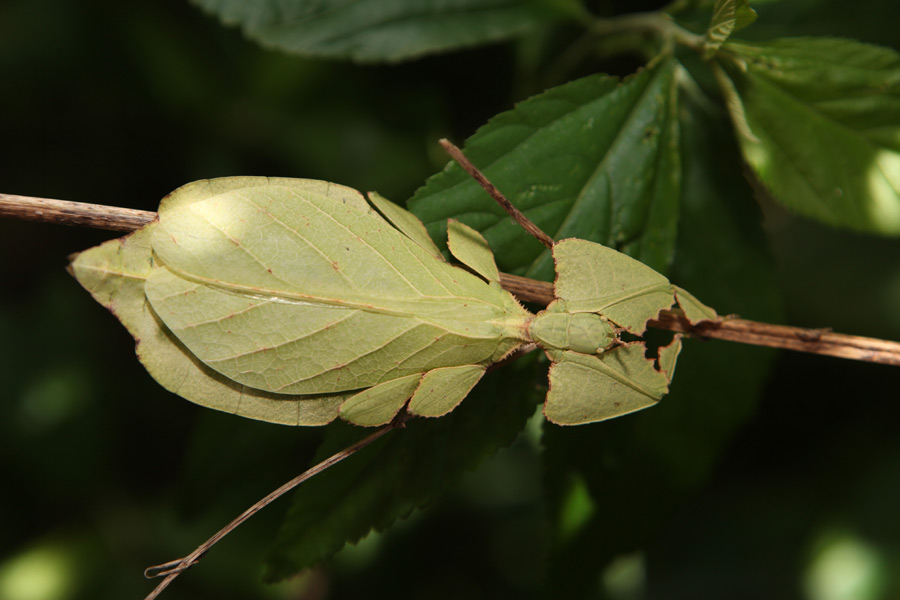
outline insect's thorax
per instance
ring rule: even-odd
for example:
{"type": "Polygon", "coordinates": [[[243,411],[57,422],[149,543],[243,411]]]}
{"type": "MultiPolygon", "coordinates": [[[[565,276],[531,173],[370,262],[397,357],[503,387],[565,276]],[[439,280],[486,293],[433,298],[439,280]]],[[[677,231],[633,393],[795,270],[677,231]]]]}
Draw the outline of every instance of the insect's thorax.
{"type": "Polygon", "coordinates": [[[569,350],[584,354],[600,354],[615,338],[615,332],[608,320],[598,314],[582,312],[578,313],[558,312],[553,311],[551,306],[549,310],[540,312],[532,321],[529,329],[532,339],[545,350],[551,353],[562,350],[569,350]]]}

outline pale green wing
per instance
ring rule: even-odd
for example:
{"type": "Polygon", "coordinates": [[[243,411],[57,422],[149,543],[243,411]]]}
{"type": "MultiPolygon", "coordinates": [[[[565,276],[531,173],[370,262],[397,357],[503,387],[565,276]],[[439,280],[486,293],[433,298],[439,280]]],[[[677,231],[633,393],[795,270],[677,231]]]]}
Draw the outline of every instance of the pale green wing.
{"type": "Polygon", "coordinates": [[[125,237],[110,241],[77,255],[70,266],[70,271],[95,299],[114,313],[136,339],[138,356],[152,377],[166,389],[200,405],[250,418],[289,425],[322,425],[330,422],[337,416],[340,405],[349,394],[336,394],[328,396],[295,396],[274,394],[256,390],[229,380],[200,362],[159,322],[147,303],[144,293],[144,283],[152,268],[150,239],[153,224],[125,237]]]}
{"type": "Polygon", "coordinates": [[[445,415],[451,411],[463,400],[482,377],[487,369],[483,366],[473,365],[433,369],[425,374],[410,401],[408,411],[413,414],[425,417],[437,417],[445,415]]]}
{"type": "Polygon", "coordinates": [[[504,307],[503,295],[470,274],[439,259],[398,230],[371,209],[364,210],[302,187],[274,184],[236,189],[188,204],[171,201],[160,207],[160,224],[152,238],[153,252],[176,274],[211,285],[224,286],[238,293],[267,294],[290,300],[315,301],[390,311],[409,311],[414,301],[416,313],[447,310],[440,301],[464,298],[471,304],[485,305],[488,309],[504,307]]]}
{"type": "MultiPolygon", "coordinates": [[[[568,352],[562,353],[559,361],[552,364],[549,371],[550,388],[544,407],[544,413],[547,419],[559,425],[575,425],[605,420],[640,410],[655,404],[668,392],[669,377],[654,368],[654,361],[644,358],[644,344],[633,344],[611,350],[597,356],[568,352]]],[[[674,359],[677,354],[670,351],[666,355],[665,361],[667,366],[674,369],[674,359]]]]}
{"type": "Polygon", "coordinates": [[[432,368],[491,362],[501,343],[502,330],[487,323],[471,323],[468,331],[464,331],[465,324],[445,322],[437,325],[411,316],[395,315],[337,306],[290,301],[283,298],[235,293],[226,288],[207,286],[178,276],[164,268],[156,268],[147,279],[146,294],[154,310],[173,333],[207,365],[231,379],[255,388],[286,394],[328,393],[365,388],[395,378],[423,372],[432,368]]]}
{"type": "Polygon", "coordinates": [[[596,243],[578,239],[565,239],[554,245],[553,253],[557,274],[555,285],[556,297],[563,301],[559,307],[568,312],[594,312],[602,314],[618,325],[634,333],[642,333],[646,328],[646,321],[657,316],[660,310],[671,307],[674,302],[674,289],[666,278],[644,264],[621,253],[596,243]]]}
{"type": "Polygon", "coordinates": [[[485,238],[477,231],[454,219],[448,219],[448,248],[454,257],[490,282],[499,282],[499,271],[494,260],[493,254],[485,238]]]}
{"type": "Polygon", "coordinates": [[[434,368],[494,362],[522,343],[527,314],[509,294],[442,260],[389,224],[372,209],[361,210],[304,188],[270,184],[246,189],[234,189],[201,201],[175,205],[160,213],[161,223],[153,238],[153,248],[165,265],[147,280],[146,293],[154,310],[168,327],[201,361],[233,380],[262,390],[294,394],[329,393],[363,388],[434,368]]]}
{"type": "Polygon", "coordinates": [[[319,180],[252,176],[236,176],[194,181],[184,185],[164,197],[160,203],[159,212],[170,212],[184,206],[235,190],[248,190],[254,188],[264,188],[272,185],[307,191],[331,198],[338,202],[352,206],[360,210],[368,210],[368,205],[362,194],[353,188],[319,180]]]}
{"type": "Polygon", "coordinates": [[[389,221],[399,230],[422,246],[437,258],[442,254],[435,244],[421,221],[410,212],[383,197],[375,192],[369,192],[368,197],[373,206],[389,221]]]}

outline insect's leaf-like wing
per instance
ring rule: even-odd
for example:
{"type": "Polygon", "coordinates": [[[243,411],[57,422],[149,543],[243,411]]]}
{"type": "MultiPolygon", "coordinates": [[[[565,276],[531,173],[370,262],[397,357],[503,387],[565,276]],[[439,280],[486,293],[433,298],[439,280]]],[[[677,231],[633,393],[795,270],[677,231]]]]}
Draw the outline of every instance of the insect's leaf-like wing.
{"type": "Polygon", "coordinates": [[[363,388],[434,368],[489,363],[515,347],[517,332],[493,321],[514,311],[526,315],[506,291],[486,285],[481,279],[438,258],[428,248],[400,232],[370,208],[359,209],[354,197],[349,203],[309,187],[321,182],[278,180],[267,185],[233,189],[200,201],[161,208],[159,226],[153,237],[153,249],[165,266],[148,277],[146,292],[154,310],[178,338],[205,364],[234,380],[259,389],[290,394],[330,393],[363,388]]]}
{"type": "Polygon", "coordinates": [[[320,393],[364,388],[392,378],[421,372],[441,356],[451,358],[454,345],[470,343],[470,356],[474,362],[487,359],[495,351],[496,339],[470,340],[413,317],[401,317],[354,308],[289,301],[270,296],[256,297],[198,283],[178,276],[164,268],[157,268],[148,278],[146,294],[154,310],[178,338],[207,365],[231,379],[255,388],[282,393],[320,393]]]}
{"type": "Polygon", "coordinates": [[[163,203],[160,208],[160,224],[153,236],[153,251],[168,268],[180,275],[202,283],[228,288],[236,293],[271,295],[286,299],[392,311],[400,301],[416,301],[416,313],[428,312],[428,301],[462,297],[495,305],[503,301],[477,278],[436,259],[433,254],[402,233],[367,206],[310,190],[306,180],[279,180],[264,186],[234,189],[190,204],[163,203]]]}
{"type": "MultiPolygon", "coordinates": [[[[544,413],[548,420],[559,425],[575,425],[605,420],[647,408],[660,400],[667,393],[669,380],[665,374],[655,369],[653,360],[644,357],[644,344],[632,344],[605,352],[599,356],[582,354],[569,351],[562,353],[560,360],[551,365],[549,373],[550,388],[544,408],[544,413]]],[[[668,356],[666,363],[674,366],[674,357],[668,356]]]]}
{"type": "Polygon", "coordinates": [[[153,378],[168,390],[202,406],[268,422],[295,425],[323,425],[337,417],[339,407],[347,394],[316,396],[292,396],[263,392],[234,382],[214,371],[195,358],[167,329],[157,318],[147,303],[144,293],[144,284],[152,269],[151,231],[156,225],[153,224],[123,238],[110,241],[77,255],[70,266],[70,271],[95,299],[114,313],[136,340],[138,357],[153,378]]]}

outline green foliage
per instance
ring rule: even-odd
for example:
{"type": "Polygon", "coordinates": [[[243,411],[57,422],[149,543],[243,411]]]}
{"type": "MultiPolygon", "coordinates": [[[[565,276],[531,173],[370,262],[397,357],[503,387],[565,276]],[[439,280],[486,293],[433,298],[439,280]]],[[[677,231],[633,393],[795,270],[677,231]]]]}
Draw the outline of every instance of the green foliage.
{"type": "Polygon", "coordinates": [[[735,32],[753,23],[757,16],[747,0],[717,0],[713,8],[713,14],[704,41],[704,58],[708,60],[714,57],[724,42],[735,32]]]}
{"type": "Polygon", "coordinates": [[[348,58],[363,62],[406,60],[428,54],[521,37],[564,16],[557,6],[547,0],[455,0],[451,2],[435,0],[404,0],[387,4],[378,0],[351,2],[344,0],[279,0],[275,2],[246,2],[242,0],[193,0],[197,5],[215,15],[228,25],[239,25],[247,36],[265,45],[299,55],[334,58],[348,58]]]}
{"type": "Polygon", "coordinates": [[[798,38],[755,44],[729,42],[720,54],[739,97],[732,105],[732,115],[736,122],[744,156],[774,197],[791,209],[830,224],[885,234],[900,235],[900,55],[892,50],[848,40],[829,38],[798,38]]]}
{"type": "MultiPolygon", "coordinates": [[[[793,323],[892,338],[900,334],[895,239],[872,239],[819,226],[898,235],[896,2],[877,2],[867,11],[838,0],[753,3],[727,0],[671,3],[664,13],[628,14],[630,3],[612,2],[609,19],[569,2],[400,2],[390,15],[373,3],[197,1],[198,5],[266,47],[287,50],[292,57],[264,51],[184,6],[107,3],[102,19],[64,2],[15,3],[2,14],[12,33],[0,40],[4,80],[21,82],[0,120],[13,152],[0,165],[9,191],[153,209],[151,202],[178,182],[245,172],[279,173],[332,180],[404,198],[440,248],[450,218],[484,233],[502,270],[551,280],[553,257],[513,225],[462,170],[451,164],[412,191],[447,159],[428,155],[440,135],[467,140],[464,151],[527,215],[557,239],[571,237],[596,242],[633,256],[726,314],[778,322],[783,295],[793,323]],[[778,284],[742,162],[757,178],[782,276],[778,284]],[[308,57],[379,63],[418,59],[403,65],[361,68],[308,57]],[[57,109],[62,88],[72,111],[57,109]],[[464,53],[418,58],[465,47],[464,53]],[[14,34],[46,30],[46,38],[14,34]]],[[[792,597],[821,532],[839,526],[866,538],[887,564],[897,560],[897,535],[872,521],[892,519],[896,496],[896,423],[895,374],[830,361],[786,359],[767,387],[772,354],[740,345],[686,340],[671,392],[659,406],[615,420],[578,428],[544,425],[541,458],[524,459],[500,478],[489,462],[474,479],[459,478],[516,437],[546,391],[547,361],[533,355],[488,373],[465,402],[442,419],[418,419],[298,490],[269,558],[267,575],[276,580],[316,563],[430,503],[434,507],[381,536],[378,557],[365,556],[366,546],[339,553],[329,567],[268,593],[293,598],[327,579],[334,597],[419,595],[538,597],[589,597],[609,591],[600,575],[615,557],[641,547],[648,562],[644,594],[724,595],[752,580],[761,597],[792,597]],[[515,489],[541,466],[545,480],[526,508],[510,502],[499,487],[515,489]],[[745,550],[752,560],[709,554],[712,541],[745,550]],[[739,433],[759,409],[762,415],[742,438],[739,433]],[[781,573],[775,582],[756,579],[759,572],[781,573]],[[510,516],[529,512],[531,529],[510,516]]],[[[83,598],[138,596],[130,572],[182,553],[273,485],[307,465],[317,433],[236,419],[226,428],[254,434],[197,437],[191,423],[204,417],[163,394],[132,363],[127,342],[54,272],[62,255],[104,238],[0,223],[5,291],[0,297],[0,369],[9,390],[8,417],[0,427],[4,480],[21,493],[3,498],[3,554],[30,557],[32,549],[69,548],[79,560],[132,565],[122,574],[80,562],[67,587],[83,598]],[[200,487],[202,519],[160,516],[151,529],[134,525],[155,505],[166,511],[187,480],[200,487]],[[179,475],[183,447],[208,445],[206,466],[179,475]],[[53,535],[93,544],[58,543],[53,535]]],[[[333,419],[339,403],[326,396],[319,411],[297,411],[299,401],[235,385],[192,356],[153,316],[141,290],[152,261],[148,237],[137,234],[90,251],[108,269],[128,275],[115,286],[101,284],[80,259],[72,266],[136,336],[144,366],[167,388],[206,405],[275,422],[319,424],[333,419]]],[[[169,590],[172,598],[263,594],[246,582],[276,523],[248,524],[169,590]]],[[[419,225],[369,196],[387,221],[423,248],[431,245],[419,225]]],[[[453,249],[455,255],[488,280],[493,272],[477,243],[453,249]]],[[[360,432],[332,423],[316,458],[341,448],[360,432]]],[[[663,371],[677,348],[668,336],[647,337],[663,371]]],[[[14,562],[0,569],[0,595],[9,594],[14,562]]],[[[895,574],[886,574],[886,596],[900,588],[895,574]]],[[[678,293],[679,307],[699,309],[688,295],[678,293]]],[[[585,368],[559,360],[555,369],[585,368]]]]}
{"type": "MultiPolygon", "coordinates": [[[[454,484],[464,472],[512,441],[533,413],[540,394],[535,382],[534,358],[510,364],[510,379],[486,378],[460,407],[441,419],[415,419],[404,429],[378,441],[354,460],[345,461],[314,478],[297,490],[267,561],[267,580],[278,580],[329,557],[348,542],[355,543],[373,530],[383,530],[396,520],[433,501],[441,492],[454,484]]],[[[330,427],[315,459],[321,460],[342,449],[362,436],[361,431],[337,424],[330,427]]]]}
{"type": "MultiPolygon", "coordinates": [[[[612,77],[598,74],[562,85],[520,103],[512,110],[495,116],[466,142],[465,153],[526,216],[556,240],[572,237],[586,239],[619,249],[664,273],[671,259],[677,225],[680,174],[675,117],[675,61],[667,59],[622,83],[612,77]]],[[[410,210],[422,219],[435,239],[439,239],[447,218],[456,218],[483,232],[494,251],[501,270],[516,272],[533,278],[550,279],[554,270],[550,254],[505,216],[503,212],[455,162],[427,182],[409,201],[410,210]]]]}

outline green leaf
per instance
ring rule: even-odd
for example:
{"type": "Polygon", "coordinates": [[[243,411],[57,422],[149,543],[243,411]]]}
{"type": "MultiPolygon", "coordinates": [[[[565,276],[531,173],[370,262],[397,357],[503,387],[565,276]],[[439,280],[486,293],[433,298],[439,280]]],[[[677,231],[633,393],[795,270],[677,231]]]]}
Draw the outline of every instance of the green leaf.
{"type": "Polygon", "coordinates": [[[891,50],[844,39],[820,38],[781,39],[767,44],[728,42],[718,56],[732,78],[719,77],[727,96],[732,85],[739,97],[730,103],[744,156],[775,199],[789,209],[831,225],[874,233],[900,235],[900,55],[891,50]]]}
{"type": "MultiPolygon", "coordinates": [[[[464,152],[506,196],[543,230],[556,239],[577,237],[617,248],[664,273],[670,263],[676,238],[680,173],[675,95],[675,61],[667,59],[620,83],[616,78],[598,74],[548,90],[491,119],[466,142],[464,152]]],[[[434,240],[442,239],[447,218],[454,217],[483,233],[492,247],[500,269],[548,280],[554,275],[551,255],[512,221],[455,162],[427,181],[408,203],[409,209],[425,222],[434,240]]]]}
{"type": "MultiPolygon", "coordinates": [[[[537,375],[533,367],[537,354],[533,353],[485,377],[466,401],[451,413],[439,419],[414,419],[404,429],[393,433],[307,482],[296,493],[267,561],[266,578],[272,580],[284,578],[329,557],[347,543],[355,543],[373,530],[383,530],[397,519],[407,517],[414,509],[424,506],[458,479],[461,474],[512,441],[535,410],[543,374],[537,375]]],[[[324,459],[362,436],[359,430],[339,423],[329,426],[325,441],[314,462],[324,459]]]]}
{"type": "MultiPolygon", "coordinates": [[[[547,582],[548,596],[569,598],[597,597],[598,571],[617,554],[634,550],[664,527],[672,512],[706,480],[731,436],[750,417],[767,375],[773,353],[763,349],[722,342],[685,340],[669,396],[652,409],[603,423],[575,428],[544,427],[545,479],[556,531],[547,582]],[[581,516],[576,527],[572,526],[572,479],[584,481],[590,494],[590,514],[581,516]]],[[[685,174],[679,239],[670,277],[725,313],[735,312],[752,319],[777,322],[779,314],[774,275],[759,224],[761,217],[742,178],[737,151],[724,134],[724,122],[712,119],[692,104],[686,104],[681,118],[685,174]]],[[[659,361],[669,362],[663,349],[659,361]]]]}
{"type": "Polygon", "coordinates": [[[407,60],[428,54],[511,39],[563,16],[562,12],[550,2],[522,0],[404,0],[388,3],[378,0],[279,0],[275,2],[248,2],[244,0],[193,0],[195,4],[216,16],[226,24],[240,26],[247,36],[263,45],[299,55],[350,59],[363,62],[407,60]]]}
{"type": "Polygon", "coordinates": [[[722,44],[735,32],[753,23],[757,16],[755,11],[751,8],[748,0],[716,0],[713,10],[713,14],[705,36],[704,47],[704,57],[709,59],[715,56],[722,44]]]}

